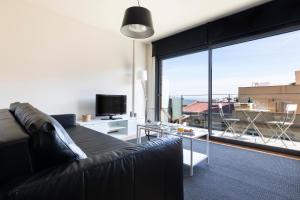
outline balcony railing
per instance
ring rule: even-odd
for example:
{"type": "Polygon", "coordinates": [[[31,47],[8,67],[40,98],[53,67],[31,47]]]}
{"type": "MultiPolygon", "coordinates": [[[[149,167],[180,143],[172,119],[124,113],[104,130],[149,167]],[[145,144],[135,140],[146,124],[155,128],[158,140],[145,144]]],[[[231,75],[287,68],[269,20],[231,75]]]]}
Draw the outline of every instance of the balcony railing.
{"type": "MultiPolygon", "coordinates": [[[[285,115],[284,111],[270,110],[265,105],[261,105],[258,101],[252,103],[252,111],[258,111],[256,112],[250,112],[244,113],[248,110],[238,110],[235,106],[241,96],[236,94],[213,94],[212,111],[212,133],[214,136],[223,137],[268,145],[300,150],[300,115],[297,113],[292,125],[286,130],[286,135],[280,133],[284,132],[274,124],[270,126],[267,122],[284,120],[285,115]],[[238,121],[232,125],[232,129],[234,130],[228,129],[228,125],[223,119],[228,119],[232,118],[238,121]],[[220,112],[219,104],[221,104],[224,115],[223,118],[220,112]],[[256,116],[258,112],[263,110],[268,110],[268,112],[264,112],[256,116]],[[247,127],[250,123],[254,123],[254,126],[247,127]],[[254,122],[250,121],[257,117],[254,122]],[[223,132],[227,129],[226,133],[223,132]]],[[[206,129],[208,128],[208,95],[182,95],[180,96],[171,96],[169,100],[168,107],[164,108],[161,108],[161,117],[162,121],[177,122],[184,122],[190,126],[206,129]]]]}

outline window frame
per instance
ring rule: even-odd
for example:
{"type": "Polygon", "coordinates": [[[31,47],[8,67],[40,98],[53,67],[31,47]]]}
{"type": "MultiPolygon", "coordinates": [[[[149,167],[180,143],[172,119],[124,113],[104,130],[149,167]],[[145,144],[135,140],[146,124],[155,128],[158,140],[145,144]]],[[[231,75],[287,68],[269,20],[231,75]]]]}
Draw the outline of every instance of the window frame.
{"type": "Polygon", "coordinates": [[[300,30],[300,25],[296,25],[285,28],[265,32],[265,33],[253,35],[251,36],[232,40],[217,44],[181,51],[165,56],[155,57],[155,120],[158,121],[160,120],[161,93],[162,75],[162,67],[163,60],[177,57],[200,52],[204,51],[208,51],[208,97],[208,103],[209,107],[208,116],[208,130],[210,138],[216,141],[237,145],[253,148],[265,150],[275,152],[287,154],[295,156],[300,156],[300,151],[289,149],[285,149],[278,147],[270,146],[231,139],[218,137],[211,135],[212,131],[212,113],[211,109],[212,103],[212,82],[213,56],[213,50],[224,47],[242,43],[256,40],[270,37],[274,36],[288,33],[300,30]]]}

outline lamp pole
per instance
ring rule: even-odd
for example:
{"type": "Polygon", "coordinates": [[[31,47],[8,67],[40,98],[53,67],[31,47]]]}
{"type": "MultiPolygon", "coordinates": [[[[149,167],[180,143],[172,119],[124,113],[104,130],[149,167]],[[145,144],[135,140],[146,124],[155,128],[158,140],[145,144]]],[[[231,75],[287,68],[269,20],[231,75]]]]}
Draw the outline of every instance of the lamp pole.
{"type": "Polygon", "coordinates": [[[133,40],[133,50],[132,54],[133,52],[132,61],[132,110],[130,114],[130,117],[136,117],[135,108],[135,72],[136,74],[135,67],[135,40],[133,40]]]}
{"type": "Polygon", "coordinates": [[[148,100],[147,95],[148,97],[147,92],[147,80],[141,80],[142,82],[143,89],[144,95],[145,103],[144,107],[145,105],[145,123],[147,123],[148,117],[147,113],[148,115],[148,100]]]}
{"type": "Polygon", "coordinates": [[[144,104],[145,111],[144,109],[145,113],[144,114],[145,118],[145,122],[147,122],[148,118],[148,103],[147,86],[148,74],[146,70],[140,69],[142,70],[138,71],[137,76],[137,80],[140,80],[141,82],[142,87],[144,95],[144,100],[145,106],[144,104]]]}

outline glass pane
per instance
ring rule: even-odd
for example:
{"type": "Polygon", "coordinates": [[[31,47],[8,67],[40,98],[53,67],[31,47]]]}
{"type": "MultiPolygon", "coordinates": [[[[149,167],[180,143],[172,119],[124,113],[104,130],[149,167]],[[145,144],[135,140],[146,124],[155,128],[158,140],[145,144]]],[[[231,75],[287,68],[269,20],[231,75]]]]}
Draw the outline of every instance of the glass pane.
{"type": "Polygon", "coordinates": [[[279,35],[234,45],[213,50],[213,124],[213,135],[228,138],[267,145],[285,148],[300,150],[300,70],[300,31],[279,35]]]}
{"type": "Polygon", "coordinates": [[[161,87],[162,91],[161,104],[161,120],[171,122],[188,124],[186,125],[207,128],[208,99],[208,52],[204,51],[174,58],[163,60],[162,65],[162,80],[161,87]]]}

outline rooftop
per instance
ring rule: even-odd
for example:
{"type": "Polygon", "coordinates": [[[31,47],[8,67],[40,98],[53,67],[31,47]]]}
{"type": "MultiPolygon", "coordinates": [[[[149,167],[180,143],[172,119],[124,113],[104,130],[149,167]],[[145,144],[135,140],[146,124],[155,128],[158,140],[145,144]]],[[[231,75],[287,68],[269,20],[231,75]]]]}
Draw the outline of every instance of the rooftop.
{"type": "MultiPolygon", "coordinates": [[[[183,107],[183,112],[188,113],[193,113],[208,112],[208,104],[207,102],[195,101],[194,102],[188,105],[183,107]]],[[[234,108],[233,103],[222,103],[223,107],[223,111],[226,113],[231,113],[233,109],[234,108]]],[[[219,112],[218,103],[213,103],[212,106],[212,112],[219,112]]]]}

